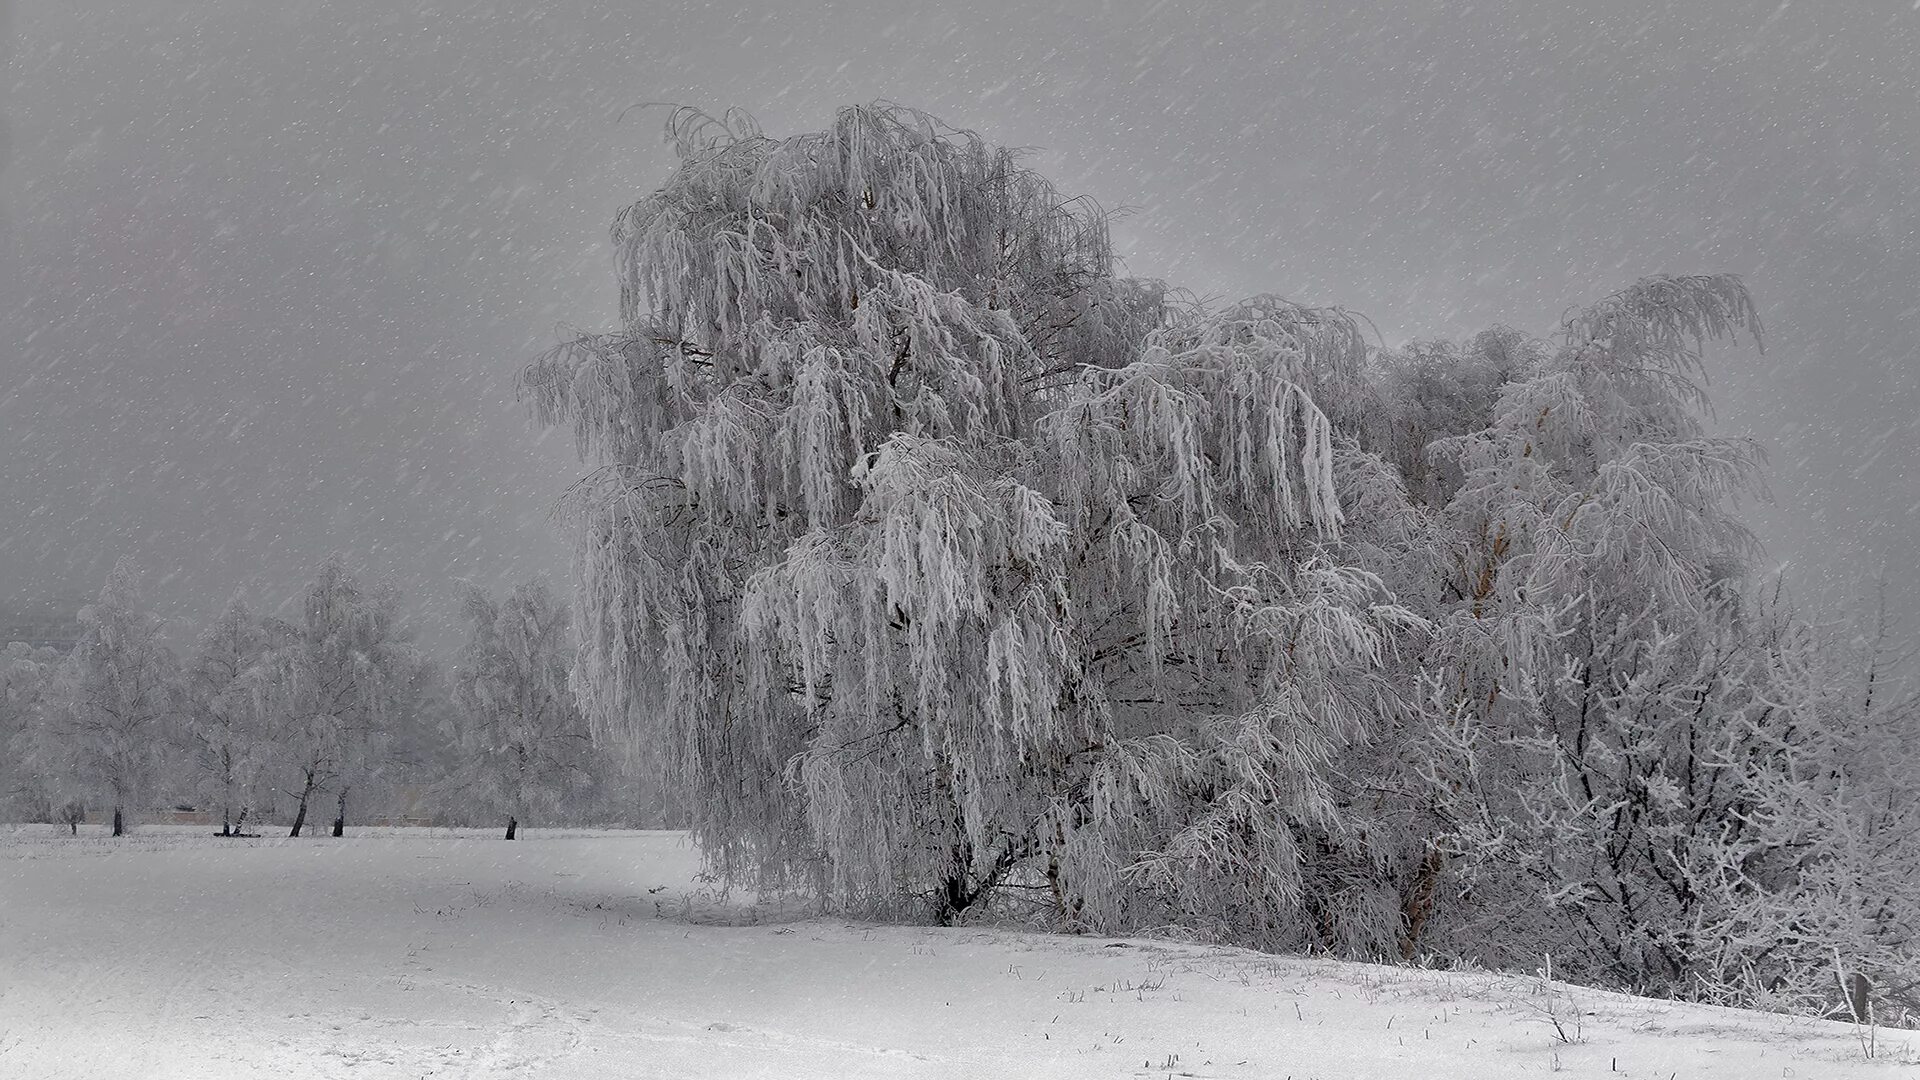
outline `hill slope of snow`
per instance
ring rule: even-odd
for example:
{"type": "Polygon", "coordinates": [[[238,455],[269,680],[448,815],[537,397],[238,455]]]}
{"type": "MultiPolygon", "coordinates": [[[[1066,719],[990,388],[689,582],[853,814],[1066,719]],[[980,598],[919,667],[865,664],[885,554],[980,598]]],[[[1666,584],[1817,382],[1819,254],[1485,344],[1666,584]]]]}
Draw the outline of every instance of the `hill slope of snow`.
{"type": "Polygon", "coordinates": [[[28,1077],[841,1077],[1233,1077],[1335,1080],[1549,1076],[1750,1080],[1910,1075],[1920,1051],[1912,1032],[1883,1030],[1871,1062],[1851,1026],[1639,999],[1511,976],[1436,972],[1284,957],[1158,941],[1069,938],[995,930],[880,927],[790,916],[718,900],[697,882],[698,857],[677,833],[533,831],[511,844],[494,835],[440,830],[362,831],[343,840],[223,840],[188,830],[149,828],[125,839],[67,838],[46,827],[0,827],[0,1075],[28,1077]]]}

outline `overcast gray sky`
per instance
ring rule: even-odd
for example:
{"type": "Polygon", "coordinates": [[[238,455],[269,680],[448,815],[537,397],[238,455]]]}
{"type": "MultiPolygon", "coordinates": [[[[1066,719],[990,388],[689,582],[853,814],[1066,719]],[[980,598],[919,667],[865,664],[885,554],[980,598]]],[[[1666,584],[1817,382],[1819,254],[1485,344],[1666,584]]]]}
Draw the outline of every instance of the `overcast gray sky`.
{"type": "Polygon", "coordinates": [[[1769,327],[1768,355],[1726,350],[1714,360],[1721,429],[1757,435],[1771,450],[1777,505],[1759,512],[1764,535],[1809,595],[1848,593],[1882,564],[1920,616],[1920,6],[1909,0],[1347,4],[1147,3],[738,4],[16,0],[6,81],[8,242],[0,368],[0,600],[95,587],[118,555],[136,555],[165,614],[203,620],[239,585],[271,607],[333,549],[398,582],[422,609],[429,641],[451,641],[452,579],[564,578],[567,555],[547,512],[575,466],[567,438],[540,439],[511,399],[513,374],[564,326],[609,327],[615,310],[607,223],[670,169],[654,112],[619,115],[639,101],[747,108],[775,136],[821,127],[841,103],[891,98],[1020,147],[1063,188],[1135,210],[1117,230],[1129,269],[1224,298],[1264,291],[1363,311],[1389,340],[1466,334],[1500,321],[1545,334],[1565,309],[1653,272],[1730,271],[1745,274],[1769,327]]]}

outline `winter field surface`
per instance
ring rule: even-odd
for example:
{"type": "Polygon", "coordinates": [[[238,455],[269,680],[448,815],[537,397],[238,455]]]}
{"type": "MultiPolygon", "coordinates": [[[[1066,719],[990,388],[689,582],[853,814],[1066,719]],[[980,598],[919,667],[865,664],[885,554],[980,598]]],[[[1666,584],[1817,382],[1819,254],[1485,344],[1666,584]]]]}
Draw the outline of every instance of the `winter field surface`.
{"type": "Polygon", "coordinates": [[[1746,1080],[1911,1075],[1920,1047],[1909,1032],[1883,1029],[1872,1061],[1849,1025],[1636,999],[1515,976],[1417,970],[1285,957],[1162,941],[1056,937],[1003,929],[879,927],[813,917],[792,906],[721,897],[698,881],[699,857],[678,833],[531,831],[512,844],[491,833],[422,829],[362,830],[345,838],[222,840],[200,830],[147,827],[124,839],[65,835],[48,826],[0,826],[0,1077],[970,1077],[1502,1078],[1551,1075],[1746,1080]]]}

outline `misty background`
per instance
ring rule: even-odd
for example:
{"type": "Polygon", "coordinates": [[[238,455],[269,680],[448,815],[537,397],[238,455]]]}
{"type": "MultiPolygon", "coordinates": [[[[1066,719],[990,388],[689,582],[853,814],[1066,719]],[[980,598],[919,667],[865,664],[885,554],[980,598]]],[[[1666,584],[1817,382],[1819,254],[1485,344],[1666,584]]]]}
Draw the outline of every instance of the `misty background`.
{"type": "Polygon", "coordinates": [[[1654,272],[1742,273],[1768,325],[1767,352],[1719,349],[1710,359],[1720,430],[1755,435],[1770,452],[1775,500],[1753,518],[1803,601],[1834,605],[1884,571],[1899,610],[1920,606],[1920,126],[1920,6],[1908,1],[1372,4],[1347,12],[1310,4],[952,3],[910,14],[899,4],[465,3],[17,0],[7,25],[4,328],[0,344],[0,608],[71,604],[91,595],[118,556],[135,555],[162,614],[204,622],[237,586],[268,610],[294,596],[331,550],[402,587],[430,646],[457,640],[456,577],[492,587],[540,573],[565,583],[569,550],[549,512],[578,467],[568,436],[534,429],[512,395],[517,370],[571,327],[611,327],[616,309],[607,224],[670,171],[655,101],[749,110],[776,137],[824,127],[837,105],[889,98],[1019,147],[1062,188],[1131,212],[1115,226],[1127,269],[1224,300],[1262,291],[1363,313],[1386,341],[1465,336],[1496,322],[1547,335],[1564,311],[1654,272]]]}

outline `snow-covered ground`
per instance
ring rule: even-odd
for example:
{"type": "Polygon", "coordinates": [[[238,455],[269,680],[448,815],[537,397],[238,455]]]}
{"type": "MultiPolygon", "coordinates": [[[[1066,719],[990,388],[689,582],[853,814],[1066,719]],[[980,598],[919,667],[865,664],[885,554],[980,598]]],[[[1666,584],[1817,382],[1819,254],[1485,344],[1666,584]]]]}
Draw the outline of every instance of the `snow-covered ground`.
{"type": "Polygon", "coordinates": [[[1640,1000],[1513,977],[1373,967],[1144,940],[1120,942],[993,930],[870,927],[719,900],[697,882],[698,858],[677,833],[532,831],[512,844],[494,835],[436,830],[362,831],[347,838],[220,840],[197,830],[151,828],[125,839],[67,838],[46,827],[0,827],[0,1077],[439,1077],[1000,1077],[1495,1078],[1549,1075],[1746,1080],[1913,1075],[1920,1045],[1907,1031],[1881,1031],[1878,1060],[1867,1061],[1850,1026],[1640,1000]]]}

